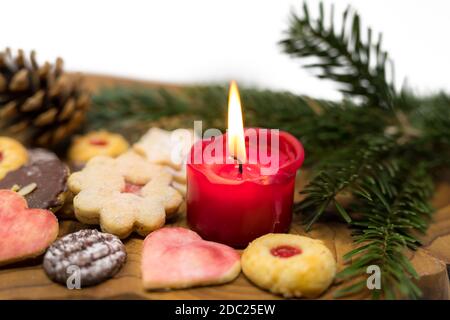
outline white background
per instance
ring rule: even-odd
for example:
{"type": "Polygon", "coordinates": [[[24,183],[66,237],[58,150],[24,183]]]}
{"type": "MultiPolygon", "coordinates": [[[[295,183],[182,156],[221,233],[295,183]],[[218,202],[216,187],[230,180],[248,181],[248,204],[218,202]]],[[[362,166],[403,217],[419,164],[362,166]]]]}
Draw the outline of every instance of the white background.
{"type": "MultiPolygon", "coordinates": [[[[277,44],[286,28],[290,9],[300,9],[301,0],[153,0],[101,1],[97,0],[57,1],[34,1],[10,0],[1,2],[0,47],[37,49],[39,61],[52,60],[58,55],[65,59],[66,69],[177,83],[221,82],[236,78],[241,84],[254,85],[262,88],[281,89],[320,97],[339,98],[334,85],[316,79],[299,67],[299,63],[282,53],[277,44]]],[[[336,13],[340,13],[349,3],[360,12],[364,24],[384,33],[384,45],[396,62],[397,86],[408,78],[408,84],[421,92],[431,92],[440,89],[450,90],[450,0],[336,0],[336,13]]],[[[315,8],[318,1],[311,1],[315,8]]]]}

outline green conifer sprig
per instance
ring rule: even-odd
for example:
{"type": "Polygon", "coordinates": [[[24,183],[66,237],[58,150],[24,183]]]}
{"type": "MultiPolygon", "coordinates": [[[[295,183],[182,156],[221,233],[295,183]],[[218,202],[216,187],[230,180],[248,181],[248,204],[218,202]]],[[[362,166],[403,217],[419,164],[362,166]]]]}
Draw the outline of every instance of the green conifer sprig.
{"type": "Polygon", "coordinates": [[[345,208],[339,202],[336,198],[344,190],[365,198],[371,202],[372,198],[370,194],[365,188],[365,184],[368,179],[379,186],[380,190],[392,195],[390,180],[397,170],[396,161],[389,161],[391,154],[396,146],[395,140],[391,138],[383,136],[379,137],[365,136],[346,149],[334,151],[337,153],[333,157],[329,157],[327,162],[317,171],[319,172],[302,192],[308,197],[296,207],[296,212],[303,212],[312,209],[312,213],[306,220],[306,230],[310,229],[313,223],[317,221],[325,211],[332,205],[346,222],[350,223],[351,219],[345,208]]]}
{"type": "Polygon", "coordinates": [[[340,272],[337,277],[347,280],[360,277],[359,281],[337,292],[338,297],[358,292],[366,286],[366,278],[361,276],[366,274],[367,266],[376,266],[380,268],[381,274],[381,288],[372,290],[372,295],[375,299],[383,296],[388,299],[393,299],[399,296],[407,296],[411,298],[420,298],[421,292],[414,282],[417,277],[415,270],[405,255],[405,248],[416,249],[420,244],[415,235],[416,231],[425,232],[432,212],[428,202],[433,190],[433,184],[426,166],[422,164],[418,167],[408,164],[409,171],[399,170],[389,183],[392,191],[386,192],[381,186],[370,179],[364,181],[363,186],[369,197],[359,197],[361,213],[360,217],[352,223],[355,231],[354,241],[358,247],[344,256],[346,260],[353,259],[351,265],[340,272]]]}
{"type": "MultiPolygon", "coordinates": [[[[356,229],[355,244],[359,247],[345,257],[354,258],[350,266],[340,273],[340,277],[345,279],[357,277],[365,273],[368,266],[377,265],[382,271],[382,288],[372,292],[375,298],[382,296],[387,298],[402,297],[417,298],[421,294],[412,279],[417,275],[405,255],[406,249],[415,249],[419,243],[414,233],[426,230],[427,223],[426,219],[432,211],[427,203],[432,190],[431,169],[446,160],[443,154],[430,160],[430,155],[444,152],[449,146],[450,130],[445,131],[450,113],[449,102],[446,95],[437,95],[421,100],[406,90],[397,95],[392,84],[386,77],[387,53],[380,50],[381,40],[372,45],[371,28],[364,43],[361,36],[359,15],[348,8],[343,14],[343,27],[340,34],[335,34],[332,14],[331,25],[324,25],[324,10],[321,2],[319,9],[319,17],[312,21],[307,5],[303,4],[303,17],[293,16],[287,38],[281,44],[287,53],[300,57],[316,57],[320,63],[306,66],[320,69],[319,77],[337,81],[347,87],[342,91],[350,96],[363,96],[362,110],[368,111],[373,108],[392,111],[392,122],[384,121],[384,117],[373,117],[374,121],[384,123],[385,127],[371,137],[367,137],[368,146],[361,151],[357,144],[350,145],[323,160],[330,165],[315,167],[318,172],[303,192],[307,197],[296,207],[299,212],[310,211],[307,229],[331,207],[356,229]],[[353,204],[347,209],[340,205],[336,198],[344,190],[350,191],[354,198],[353,204]],[[386,152],[377,153],[370,145],[377,141],[386,146],[386,152]],[[371,68],[370,54],[375,46],[375,67],[371,68]],[[344,27],[349,16],[351,21],[350,32],[344,27]],[[389,143],[379,137],[390,137],[389,143]],[[364,81],[364,86],[360,85],[360,81],[364,81]],[[357,218],[350,220],[355,214],[357,218]]],[[[339,294],[355,293],[365,288],[365,278],[342,290],[339,294]]]]}
{"type": "Polygon", "coordinates": [[[341,85],[340,91],[346,95],[362,98],[366,106],[389,109],[393,107],[393,99],[395,92],[393,84],[394,71],[388,57],[388,53],[382,49],[382,37],[379,33],[377,40],[373,39],[373,32],[371,28],[361,29],[360,15],[349,7],[343,14],[343,19],[340,29],[335,25],[334,16],[334,9],[333,5],[327,18],[323,3],[319,3],[319,15],[317,19],[312,18],[306,2],[303,3],[303,15],[292,14],[289,28],[286,33],[286,38],[280,42],[283,50],[291,56],[301,58],[315,58],[315,62],[303,64],[305,68],[314,69],[319,78],[335,81],[341,85]]]}
{"type": "MultiPolygon", "coordinates": [[[[242,87],[240,91],[244,110],[244,122],[247,127],[257,127],[274,128],[287,131],[301,140],[308,155],[305,164],[310,165],[319,161],[332,151],[345,146],[364,134],[379,134],[391,120],[383,115],[382,111],[375,109],[365,110],[348,101],[342,104],[300,96],[287,92],[280,92],[242,87]]],[[[132,141],[136,139],[148,129],[149,125],[163,118],[177,118],[173,122],[161,124],[168,129],[185,126],[192,127],[194,120],[203,120],[204,130],[211,127],[226,130],[227,85],[211,85],[209,86],[188,86],[171,89],[163,88],[121,87],[103,89],[92,97],[93,107],[88,115],[86,130],[103,128],[124,133],[132,141]]]]}

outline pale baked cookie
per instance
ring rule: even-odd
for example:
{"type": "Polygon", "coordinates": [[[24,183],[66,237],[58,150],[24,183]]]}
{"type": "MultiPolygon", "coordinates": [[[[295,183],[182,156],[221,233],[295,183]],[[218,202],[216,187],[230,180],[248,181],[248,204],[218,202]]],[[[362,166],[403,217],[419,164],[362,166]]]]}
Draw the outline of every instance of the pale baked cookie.
{"type": "Polygon", "coordinates": [[[11,138],[7,137],[0,137],[0,180],[9,172],[19,168],[23,165],[28,161],[28,155],[27,151],[23,145],[17,141],[11,138]]]}
{"type": "Polygon", "coordinates": [[[241,263],[244,274],[254,283],[262,288],[285,297],[302,297],[313,298],[318,296],[326,290],[332,282],[336,273],[336,262],[331,252],[321,241],[298,235],[284,234],[268,234],[253,241],[245,250],[242,256],[241,263]]]}
{"type": "Polygon", "coordinates": [[[152,233],[147,236],[143,244],[141,264],[141,269],[143,285],[145,289],[178,289],[199,286],[218,284],[222,284],[233,280],[240,274],[240,258],[238,252],[232,248],[222,244],[203,240],[197,233],[186,228],[174,227],[169,228],[163,228],[152,233]]]}
{"type": "Polygon", "coordinates": [[[172,187],[182,194],[184,196],[186,195],[187,189],[186,183],[180,183],[174,180],[171,185],[172,185],[172,187]]]}
{"type": "Polygon", "coordinates": [[[71,191],[76,195],[73,200],[75,215],[80,222],[90,224],[99,224],[103,231],[114,234],[121,238],[125,238],[134,231],[143,236],[164,225],[166,217],[176,214],[182,202],[182,197],[180,193],[170,186],[172,178],[161,166],[150,163],[142,157],[130,151],[114,159],[110,157],[100,156],[91,159],[81,171],[74,173],[69,177],[68,184],[71,191]]]}
{"type": "Polygon", "coordinates": [[[84,164],[92,158],[101,155],[105,156],[116,157],[125,152],[129,147],[129,145],[125,138],[119,134],[109,132],[104,130],[90,132],[86,135],[75,137],[68,151],[68,160],[75,164],[84,164]]]}
{"type": "Polygon", "coordinates": [[[173,169],[172,167],[166,166],[165,169],[173,176],[173,180],[178,183],[186,185],[187,181],[186,174],[187,176],[186,167],[186,163],[185,160],[182,164],[182,167],[178,170],[173,169]]]}
{"type": "Polygon", "coordinates": [[[180,191],[184,196],[186,187],[186,166],[187,158],[193,143],[197,140],[193,130],[187,129],[177,129],[173,131],[169,131],[157,128],[151,128],[138,142],[133,145],[134,150],[145,157],[151,162],[157,164],[164,165],[166,170],[173,176],[173,187],[180,191]]]}
{"type": "Polygon", "coordinates": [[[133,149],[140,154],[146,157],[150,162],[171,167],[176,170],[181,170],[185,162],[186,157],[194,141],[194,131],[187,129],[177,129],[173,131],[169,131],[158,128],[151,128],[138,142],[133,145],[133,149]]]}

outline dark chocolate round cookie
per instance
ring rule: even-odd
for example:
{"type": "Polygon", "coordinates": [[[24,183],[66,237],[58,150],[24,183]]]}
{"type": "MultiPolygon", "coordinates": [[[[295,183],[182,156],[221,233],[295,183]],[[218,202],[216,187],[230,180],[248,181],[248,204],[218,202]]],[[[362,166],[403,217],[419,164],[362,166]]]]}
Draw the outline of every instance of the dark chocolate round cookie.
{"type": "Polygon", "coordinates": [[[76,277],[78,274],[81,287],[93,285],[101,282],[115,275],[122,267],[126,263],[127,256],[124,245],[117,236],[100,232],[96,230],[86,229],[65,236],[53,243],[47,251],[44,257],[43,266],[45,271],[49,278],[56,282],[66,285],[69,277],[76,277]]]}
{"type": "Polygon", "coordinates": [[[9,172],[0,182],[0,189],[9,189],[13,188],[20,189],[30,185],[34,186],[30,192],[25,195],[29,208],[49,209],[56,212],[63,204],[68,192],[66,183],[69,175],[69,168],[53,153],[44,149],[33,149],[28,150],[29,160],[27,164],[14,171],[9,172]]]}

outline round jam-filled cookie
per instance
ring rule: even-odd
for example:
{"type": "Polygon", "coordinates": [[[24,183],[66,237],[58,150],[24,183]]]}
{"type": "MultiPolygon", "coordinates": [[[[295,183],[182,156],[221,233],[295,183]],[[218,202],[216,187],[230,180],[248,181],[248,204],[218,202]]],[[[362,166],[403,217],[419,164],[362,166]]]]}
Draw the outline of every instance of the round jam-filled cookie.
{"type": "Polygon", "coordinates": [[[71,146],[68,153],[68,157],[71,162],[77,164],[81,164],[85,163],[94,157],[100,155],[105,156],[116,157],[125,152],[130,146],[123,136],[102,130],[100,131],[94,131],[82,136],[76,137],[71,146]]]}
{"type": "Polygon", "coordinates": [[[116,236],[94,230],[86,229],[65,236],[53,243],[47,251],[44,257],[43,266],[45,271],[49,278],[56,282],[66,285],[69,277],[78,273],[81,287],[83,287],[96,284],[114,276],[122,267],[126,263],[127,256],[125,248],[122,242],[116,236]]]}
{"type": "Polygon", "coordinates": [[[260,287],[285,297],[302,297],[313,298],[318,296],[327,289],[332,282],[336,272],[336,262],[331,252],[321,241],[302,236],[289,234],[268,234],[253,241],[245,250],[241,259],[242,269],[247,278],[260,287]]]}
{"type": "Polygon", "coordinates": [[[7,137],[0,137],[0,180],[9,172],[14,170],[20,167],[26,163],[28,159],[28,155],[27,151],[24,146],[17,141],[11,138],[7,137]]]}
{"type": "Polygon", "coordinates": [[[0,189],[16,189],[14,190],[26,189],[25,198],[30,208],[48,209],[55,212],[64,204],[68,191],[66,183],[69,175],[69,168],[53,153],[44,149],[32,149],[28,151],[29,159],[27,164],[15,170],[8,173],[0,182],[0,189]]]}

